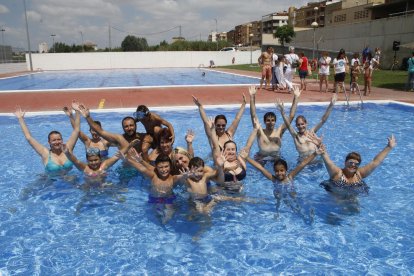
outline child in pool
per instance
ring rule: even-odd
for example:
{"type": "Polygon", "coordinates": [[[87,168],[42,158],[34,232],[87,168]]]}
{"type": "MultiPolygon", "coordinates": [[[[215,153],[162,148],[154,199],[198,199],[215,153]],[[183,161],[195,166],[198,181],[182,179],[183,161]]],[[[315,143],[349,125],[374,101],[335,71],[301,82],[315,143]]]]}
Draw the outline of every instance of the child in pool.
{"type": "Polygon", "coordinates": [[[105,179],[107,175],[106,170],[110,167],[114,165],[126,152],[138,142],[138,140],[133,140],[127,148],[124,148],[119,151],[113,156],[107,159],[103,159],[100,153],[100,148],[88,148],[86,151],[86,155],[87,163],[82,162],[73,155],[72,150],[68,148],[63,143],[62,147],[62,151],[64,152],[68,159],[72,161],[76,168],[83,172],[85,176],[87,187],[94,186],[105,186],[105,179]]]}
{"type": "MultiPolygon", "coordinates": [[[[296,200],[296,190],[294,186],[293,180],[296,175],[308,164],[317,156],[317,153],[315,152],[303,159],[301,163],[295,168],[292,171],[288,172],[288,168],[286,160],[281,159],[275,160],[273,166],[275,175],[268,171],[258,162],[249,157],[248,151],[242,150],[241,154],[245,160],[258,170],[267,178],[273,182],[274,188],[274,195],[276,199],[276,203],[277,217],[279,212],[279,208],[282,200],[288,206],[296,213],[300,215],[305,218],[301,211],[300,207],[296,200]]],[[[309,216],[312,217],[312,214],[309,216]]]]}
{"type": "Polygon", "coordinates": [[[150,179],[151,183],[149,198],[148,202],[154,204],[158,212],[161,216],[161,220],[163,224],[167,223],[172,217],[175,211],[173,205],[176,197],[173,192],[173,189],[179,182],[184,180],[191,175],[190,170],[182,170],[180,175],[171,175],[172,163],[170,158],[163,154],[158,155],[155,161],[155,166],[153,166],[144,160],[141,155],[137,153],[135,149],[131,148],[128,152],[127,161],[147,178],[150,179]]]}
{"type": "Polygon", "coordinates": [[[144,105],[139,105],[136,110],[133,116],[137,122],[141,122],[145,129],[147,134],[153,137],[153,148],[155,148],[157,144],[159,134],[162,129],[162,125],[166,126],[171,134],[169,138],[174,144],[175,136],[174,129],[171,123],[170,123],[157,114],[149,111],[148,107],[144,105]]]}
{"type": "Polygon", "coordinates": [[[192,158],[189,165],[191,169],[194,174],[188,177],[185,181],[188,189],[186,190],[190,193],[190,197],[195,206],[195,209],[200,213],[206,214],[210,213],[212,209],[218,202],[223,201],[234,201],[238,202],[243,201],[250,201],[245,198],[237,197],[232,197],[223,195],[215,194],[209,194],[208,189],[208,182],[214,179],[216,180],[218,179],[222,181],[224,180],[224,174],[223,170],[225,155],[223,154],[219,159],[218,157],[216,163],[218,169],[210,171],[205,171],[204,162],[201,158],[197,157],[192,158]]]}

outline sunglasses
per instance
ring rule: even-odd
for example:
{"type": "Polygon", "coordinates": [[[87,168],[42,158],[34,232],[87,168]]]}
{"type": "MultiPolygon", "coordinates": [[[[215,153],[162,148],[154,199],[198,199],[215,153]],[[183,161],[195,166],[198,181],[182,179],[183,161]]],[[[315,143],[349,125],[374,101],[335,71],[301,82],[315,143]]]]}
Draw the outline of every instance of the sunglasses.
{"type": "Polygon", "coordinates": [[[226,127],[226,124],[216,124],[216,127],[222,127],[222,128],[226,127]]]}
{"type": "Polygon", "coordinates": [[[350,166],[359,167],[360,163],[358,162],[351,161],[347,161],[347,164],[350,166]]]}

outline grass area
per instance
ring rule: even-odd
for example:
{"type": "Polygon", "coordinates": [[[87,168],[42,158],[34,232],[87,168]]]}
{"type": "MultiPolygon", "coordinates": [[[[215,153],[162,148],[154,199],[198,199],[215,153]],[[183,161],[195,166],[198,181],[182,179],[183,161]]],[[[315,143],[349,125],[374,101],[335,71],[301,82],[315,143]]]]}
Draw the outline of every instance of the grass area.
{"type": "MultiPolygon", "coordinates": [[[[407,79],[407,71],[395,70],[397,71],[383,70],[376,70],[373,72],[372,85],[374,87],[385,88],[399,90],[404,90],[407,79]]],[[[244,65],[239,65],[223,66],[219,68],[224,68],[240,70],[249,71],[260,72],[260,67],[257,66],[257,64],[252,66],[249,64],[242,64],[244,65]]],[[[361,89],[364,84],[363,75],[361,74],[358,82],[361,89]]],[[[349,78],[349,73],[346,78],[345,83],[349,83],[350,79],[349,78]]],[[[333,80],[332,70],[331,68],[331,73],[330,80],[333,80]]],[[[316,78],[316,74],[315,72],[311,78],[316,78]]]]}

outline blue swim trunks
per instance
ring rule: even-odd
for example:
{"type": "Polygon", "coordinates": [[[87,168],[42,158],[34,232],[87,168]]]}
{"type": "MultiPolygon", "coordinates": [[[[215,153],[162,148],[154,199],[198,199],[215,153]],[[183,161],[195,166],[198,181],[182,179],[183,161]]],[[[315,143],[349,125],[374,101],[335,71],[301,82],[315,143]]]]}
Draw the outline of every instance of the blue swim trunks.
{"type": "Polygon", "coordinates": [[[148,203],[155,204],[173,204],[176,198],[177,197],[173,194],[166,197],[155,197],[151,195],[148,196],[148,203]]]}

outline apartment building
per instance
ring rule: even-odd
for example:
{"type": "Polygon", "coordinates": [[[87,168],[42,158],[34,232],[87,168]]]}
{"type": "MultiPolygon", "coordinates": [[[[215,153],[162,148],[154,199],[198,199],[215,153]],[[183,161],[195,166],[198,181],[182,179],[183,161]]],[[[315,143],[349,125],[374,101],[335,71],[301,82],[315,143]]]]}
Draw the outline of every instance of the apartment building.
{"type": "Polygon", "coordinates": [[[275,12],[277,13],[274,13],[262,16],[262,20],[261,39],[261,44],[264,45],[270,45],[279,44],[278,40],[274,36],[274,35],[276,28],[288,24],[288,21],[289,17],[287,12],[279,12],[281,13],[275,12]]]}

